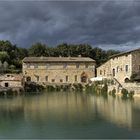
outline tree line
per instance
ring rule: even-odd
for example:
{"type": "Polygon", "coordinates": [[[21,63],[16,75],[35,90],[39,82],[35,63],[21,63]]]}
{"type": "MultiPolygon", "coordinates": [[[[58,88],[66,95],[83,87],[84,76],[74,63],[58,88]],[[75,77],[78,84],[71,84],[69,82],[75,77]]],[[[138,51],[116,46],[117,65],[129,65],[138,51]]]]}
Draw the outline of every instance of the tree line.
{"type": "Polygon", "coordinates": [[[0,40],[0,70],[8,69],[12,70],[16,70],[17,69],[21,70],[22,66],[22,61],[24,57],[32,56],[37,57],[41,56],[52,57],[56,57],[60,56],[65,57],[71,56],[72,57],[76,57],[79,55],[83,56],[84,57],[89,57],[95,60],[96,61],[96,65],[98,66],[108,60],[110,56],[121,52],[114,50],[107,50],[107,51],[97,47],[92,47],[91,45],[87,44],[71,44],[63,43],[58,45],[54,47],[50,47],[45,44],[38,42],[34,44],[29,48],[22,48],[18,47],[14,44],[13,44],[9,41],[0,40]]]}

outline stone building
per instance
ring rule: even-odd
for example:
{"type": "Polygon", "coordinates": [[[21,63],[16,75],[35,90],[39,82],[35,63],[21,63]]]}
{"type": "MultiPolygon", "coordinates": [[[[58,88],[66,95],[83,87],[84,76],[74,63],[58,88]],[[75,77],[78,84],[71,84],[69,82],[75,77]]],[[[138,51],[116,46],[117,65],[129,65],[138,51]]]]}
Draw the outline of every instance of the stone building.
{"type": "Polygon", "coordinates": [[[129,81],[132,74],[134,74],[140,72],[140,49],[137,49],[130,51],[111,56],[109,60],[97,68],[97,76],[100,77],[108,77],[113,78],[113,77],[117,79],[120,83],[123,83],[129,81]]]}
{"type": "Polygon", "coordinates": [[[4,75],[0,75],[0,85],[1,87],[10,88],[22,88],[23,86],[23,76],[20,74],[2,74],[4,75]]]}
{"type": "Polygon", "coordinates": [[[82,57],[78,56],[80,57],[27,57],[23,59],[23,73],[25,80],[26,81],[30,81],[46,85],[46,84],[61,83],[59,84],[66,83],[86,83],[88,82],[90,78],[95,77],[95,62],[93,59],[86,57],[82,57]]]}

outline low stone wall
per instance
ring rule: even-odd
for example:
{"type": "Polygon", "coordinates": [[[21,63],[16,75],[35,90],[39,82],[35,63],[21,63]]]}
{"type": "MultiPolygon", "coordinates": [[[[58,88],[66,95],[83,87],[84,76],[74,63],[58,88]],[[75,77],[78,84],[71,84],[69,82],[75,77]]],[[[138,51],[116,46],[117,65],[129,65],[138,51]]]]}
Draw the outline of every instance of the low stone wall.
{"type": "Polygon", "coordinates": [[[127,89],[129,91],[134,91],[136,95],[137,94],[140,94],[140,83],[124,83],[122,84],[123,88],[127,89]]]}

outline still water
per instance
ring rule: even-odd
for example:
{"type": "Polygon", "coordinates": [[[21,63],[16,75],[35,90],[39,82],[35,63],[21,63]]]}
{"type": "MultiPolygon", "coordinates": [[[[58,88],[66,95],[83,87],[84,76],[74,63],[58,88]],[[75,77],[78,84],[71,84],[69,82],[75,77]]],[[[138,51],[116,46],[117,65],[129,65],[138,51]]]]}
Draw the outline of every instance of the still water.
{"type": "Polygon", "coordinates": [[[36,138],[57,138],[61,139],[76,138],[80,139],[83,138],[87,139],[88,138],[140,138],[140,98],[136,98],[133,100],[123,100],[119,97],[114,98],[109,95],[107,99],[101,96],[96,96],[91,94],[77,93],[63,93],[60,92],[56,93],[45,93],[40,95],[24,96],[17,97],[11,98],[0,98],[0,138],[36,138]]]}

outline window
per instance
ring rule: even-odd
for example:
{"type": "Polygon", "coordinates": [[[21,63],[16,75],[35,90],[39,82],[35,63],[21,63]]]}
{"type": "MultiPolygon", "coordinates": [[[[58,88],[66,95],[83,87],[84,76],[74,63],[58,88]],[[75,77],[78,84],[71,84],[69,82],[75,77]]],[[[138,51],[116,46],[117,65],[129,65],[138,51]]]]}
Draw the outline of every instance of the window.
{"type": "Polygon", "coordinates": [[[67,64],[66,62],[63,66],[64,70],[65,69],[67,68],[67,64]]]}
{"type": "Polygon", "coordinates": [[[76,66],[76,68],[79,68],[79,63],[77,63],[76,66]]]}
{"type": "Polygon", "coordinates": [[[112,70],[113,76],[115,76],[115,69],[112,70]]]}
{"type": "Polygon", "coordinates": [[[48,76],[45,77],[46,81],[48,81],[48,76]]]}
{"type": "Polygon", "coordinates": [[[100,70],[100,75],[102,75],[102,70],[100,70]]]}
{"type": "Polygon", "coordinates": [[[128,72],[128,65],[125,65],[125,71],[128,72]]]}
{"type": "Polygon", "coordinates": [[[39,80],[39,76],[36,76],[37,83],[39,80]]]}
{"type": "Polygon", "coordinates": [[[52,82],[55,82],[55,79],[52,79],[52,82]]]}
{"type": "Polygon", "coordinates": [[[38,68],[38,65],[36,64],[34,64],[34,68],[38,68]]]}
{"type": "Polygon", "coordinates": [[[48,68],[50,65],[51,64],[46,64],[46,68],[48,68]]]}
{"type": "Polygon", "coordinates": [[[63,81],[61,78],[60,80],[61,84],[63,81]]]}
{"type": "Polygon", "coordinates": [[[31,81],[31,77],[29,75],[26,79],[27,82],[30,82],[31,81]]]}
{"type": "Polygon", "coordinates": [[[68,82],[68,76],[66,76],[66,82],[68,82]]]}
{"type": "Polygon", "coordinates": [[[138,69],[140,72],[140,66],[139,64],[138,69]]]}
{"type": "Polygon", "coordinates": [[[30,68],[30,64],[27,64],[27,68],[30,68]]]}
{"type": "Polygon", "coordinates": [[[119,71],[119,66],[117,66],[117,74],[119,71]]]}
{"type": "Polygon", "coordinates": [[[9,87],[9,83],[5,83],[5,87],[9,87]]]}
{"type": "Polygon", "coordinates": [[[104,69],[104,77],[106,73],[106,72],[104,69]]]}
{"type": "Polygon", "coordinates": [[[88,64],[85,64],[85,68],[88,68],[88,64]]]}
{"type": "Polygon", "coordinates": [[[75,75],[75,82],[77,82],[77,75],[75,75]]]}

